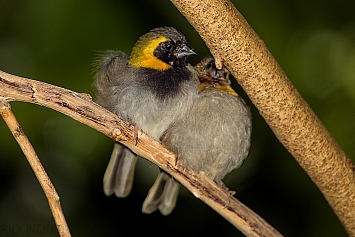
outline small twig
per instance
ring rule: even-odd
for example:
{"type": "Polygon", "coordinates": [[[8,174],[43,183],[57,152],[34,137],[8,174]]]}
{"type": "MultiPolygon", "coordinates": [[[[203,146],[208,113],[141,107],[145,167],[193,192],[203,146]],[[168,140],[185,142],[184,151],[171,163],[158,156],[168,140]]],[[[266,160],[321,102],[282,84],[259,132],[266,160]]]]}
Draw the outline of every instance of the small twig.
{"type": "Polygon", "coordinates": [[[15,116],[12,112],[10,105],[6,102],[0,101],[0,113],[13,135],[20,146],[27,159],[42,187],[47,198],[57,226],[60,236],[65,237],[70,237],[71,235],[68,227],[60,204],[59,197],[54,187],[44,169],[35,151],[27,137],[22,129],[15,116]]]}
{"type": "Polygon", "coordinates": [[[13,101],[23,101],[41,105],[56,110],[73,118],[97,130],[116,141],[119,141],[140,156],[145,158],[157,165],[170,174],[190,191],[198,198],[199,198],[220,214],[247,236],[281,236],[281,234],[255,213],[236,199],[227,193],[204,175],[175,164],[176,157],[173,153],[169,151],[158,142],[152,139],[143,133],[139,137],[139,141],[136,146],[135,131],[134,127],[114,114],[94,103],[85,95],[52,85],[42,82],[19,77],[0,71],[0,98],[8,102],[13,101]]]}

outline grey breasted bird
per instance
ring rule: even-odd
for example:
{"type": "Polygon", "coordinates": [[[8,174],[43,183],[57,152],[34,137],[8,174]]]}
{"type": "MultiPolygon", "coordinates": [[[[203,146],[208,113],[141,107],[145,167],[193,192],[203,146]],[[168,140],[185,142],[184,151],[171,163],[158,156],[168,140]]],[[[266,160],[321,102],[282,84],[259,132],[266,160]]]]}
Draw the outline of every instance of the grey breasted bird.
{"type": "MultiPolygon", "coordinates": [[[[154,139],[159,140],[166,129],[174,122],[184,117],[190,109],[197,98],[199,87],[199,83],[196,71],[191,67],[187,65],[187,58],[196,54],[181,33],[172,27],[161,27],[152,30],[141,37],[134,46],[130,56],[118,51],[108,51],[99,61],[98,70],[94,84],[97,100],[99,104],[122,118],[131,122],[139,129],[154,139]]],[[[136,155],[119,143],[115,143],[114,149],[104,176],[104,191],[107,196],[114,193],[118,197],[126,197],[131,191],[136,160],[136,155]]]]}
{"type": "MultiPolygon", "coordinates": [[[[196,66],[201,84],[201,91],[196,102],[187,116],[173,124],[165,133],[162,138],[163,144],[177,155],[177,159],[182,162],[184,166],[188,167],[196,171],[202,172],[211,179],[221,184],[222,180],[226,174],[239,167],[247,156],[250,148],[252,123],[250,110],[245,103],[230,86],[229,75],[225,70],[217,70],[214,61],[213,57],[206,57],[196,66]]],[[[164,215],[170,214],[176,204],[179,188],[179,183],[166,173],[162,171],[157,178],[144,202],[142,209],[143,213],[151,213],[158,209],[164,215]]]]}

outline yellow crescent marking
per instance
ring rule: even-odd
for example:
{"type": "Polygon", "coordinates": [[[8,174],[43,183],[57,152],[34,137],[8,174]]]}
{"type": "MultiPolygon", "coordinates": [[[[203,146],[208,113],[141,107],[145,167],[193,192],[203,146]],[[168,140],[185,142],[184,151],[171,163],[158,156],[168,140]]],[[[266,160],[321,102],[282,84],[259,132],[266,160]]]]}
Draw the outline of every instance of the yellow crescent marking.
{"type": "Polygon", "coordinates": [[[143,67],[145,68],[149,68],[161,71],[167,70],[171,68],[172,66],[162,61],[161,60],[154,56],[154,52],[158,45],[162,42],[164,42],[168,40],[168,39],[162,36],[161,36],[157,38],[149,41],[145,44],[141,46],[143,49],[142,48],[134,49],[132,52],[131,59],[129,60],[129,64],[134,66],[138,68],[143,67]]]}

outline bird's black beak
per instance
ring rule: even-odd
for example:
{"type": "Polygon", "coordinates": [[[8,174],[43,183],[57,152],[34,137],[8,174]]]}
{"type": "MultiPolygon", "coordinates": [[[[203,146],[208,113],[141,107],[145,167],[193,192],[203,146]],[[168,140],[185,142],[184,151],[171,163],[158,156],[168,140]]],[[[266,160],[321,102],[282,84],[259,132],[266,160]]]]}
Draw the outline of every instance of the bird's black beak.
{"type": "Polygon", "coordinates": [[[190,56],[197,55],[194,50],[191,46],[187,44],[183,44],[181,48],[179,49],[178,50],[176,56],[178,58],[186,58],[190,56]]]}

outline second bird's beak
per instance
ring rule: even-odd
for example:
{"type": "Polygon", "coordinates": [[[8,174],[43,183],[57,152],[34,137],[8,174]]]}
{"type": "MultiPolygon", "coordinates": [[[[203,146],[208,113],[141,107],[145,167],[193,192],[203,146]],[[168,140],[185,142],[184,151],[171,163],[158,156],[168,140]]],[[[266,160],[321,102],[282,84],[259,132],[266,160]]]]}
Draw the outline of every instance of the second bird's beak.
{"type": "Polygon", "coordinates": [[[194,50],[190,45],[184,44],[183,44],[181,48],[178,51],[176,55],[177,58],[189,57],[190,56],[197,55],[194,50]]]}

